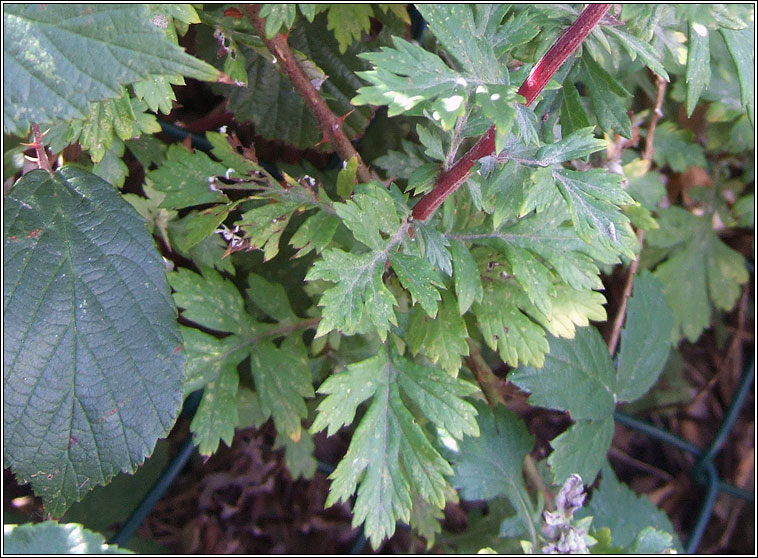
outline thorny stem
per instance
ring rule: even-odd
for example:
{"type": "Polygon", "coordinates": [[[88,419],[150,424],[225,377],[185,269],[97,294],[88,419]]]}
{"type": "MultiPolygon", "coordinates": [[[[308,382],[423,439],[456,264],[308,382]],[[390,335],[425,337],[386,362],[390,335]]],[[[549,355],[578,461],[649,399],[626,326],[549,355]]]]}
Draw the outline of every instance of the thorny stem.
{"type": "Polygon", "coordinates": [[[357,175],[360,181],[365,183],[371,181],[373,177],[371,172],[365,164],[345,133],[342,124],[345,117],[338,117],[334,115],[313,85],[295,58],[287,43],[286,35],[279,34],[270,39],[266,38],[265,27],[265,18],[259,18],[260,4],[244,4],[239,7],[251,22],[263,41],[298,93],[302,96],[308,109],[315,117],[323,135],[324,140],[328,140],[342,159],[347,161],[356,156],[358,161],[357,175]]]}
{"type": "Polygon", "coordinates": [[[28,145],[35,148],[37,156],[36,160],[38,168],[46,170],[49,174],[53,174],[52,168],[47,155],[42,138],[44,134],[41,133],[38,124],[32,122],[31,127],[32,134],[34,138],[34,142],[28,145]]]}
{"type": "MultiPolygon", "coordinates": [[[[619,340],[621,328],[624,321],[628,299],[631,294],[633,284],[633,280],[638,268],[639,262],[639,254],[630,265],[627,271],[627,276],[620,306],[614,320],[610,338],[608,343],[609,353],[614,356],[619,340]]],[[[666,81],[658,75],[657,80],[657,95],[655,107],[652,113],[647,135],[643,159],[648,162],[648,166],[652,164],[654,137],[656,127],[658,121],[662,115],[662,108],[666,87],[666,81]]],[[[640,229],[637,233],[638,242],[641,251],[644,239],[644,232],[640,229]]]]}
{"type": "MultiPolygon", "coordinates": [[[[557,41],[535,66],[517,92],[525,97],[527,106],[532,103],[555,73],[598,23],[609,9],[610,4],[594,4],[586,7],[571,26],[567,28],[557,41]]],[[[414,219],[427,220],[436,210],[467,178],[470,170],[477,161],[483,157],[492,155],[495,150],[495,128],[493,124],[472,148],[448,170],[441,173],[433,190],[427,193],[414,207],[412,213],[414,219]]]]}

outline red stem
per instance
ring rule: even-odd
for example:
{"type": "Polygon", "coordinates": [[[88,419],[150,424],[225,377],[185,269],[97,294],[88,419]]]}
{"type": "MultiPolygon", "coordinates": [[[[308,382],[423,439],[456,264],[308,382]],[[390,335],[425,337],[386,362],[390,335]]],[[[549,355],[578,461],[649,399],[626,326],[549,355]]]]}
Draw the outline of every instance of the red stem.
{"type": "MultiPolygon", "coordinates": [[[[586,7],[573,24],[567,28],[557,41],[534,67],[517,92],[525,98],[525,105],[530,105],[557,71],[603,17],[611,4],[593,4],[586,7]]],[[[423,221],[430,217],[443,202],[468,178],[470,170],[478,159],[494,154],[495,148],[495,128],[493,124],[472,148],[448,170],[439,175],[435,188],[426,194],[412,209],[412,218],[423,221]]]]}

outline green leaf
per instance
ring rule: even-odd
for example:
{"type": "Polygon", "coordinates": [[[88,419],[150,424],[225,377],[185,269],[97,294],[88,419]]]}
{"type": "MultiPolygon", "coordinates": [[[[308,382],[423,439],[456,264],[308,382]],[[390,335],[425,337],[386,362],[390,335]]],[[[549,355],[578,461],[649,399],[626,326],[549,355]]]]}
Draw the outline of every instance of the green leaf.
{"type": "Polygon", "coordinates": [[[619,401],[633,401],[645,394],[656,381],[666,362],[671,346],[670,342],[674,321],[674,316],[665,299],[662,283],[656,279],[648,272],[644,271],[635,278],[633,295],[628,301],[625,325],[621,335],[621,348],[618,358],[616,386],[619,401]]]}
{"type": "Polygon", "coordinates": [[[610,465],[606,463],[602,470],[602,480],[597,488],[593,490],[592,498],[586,506],[577,511],[575,517],[579,519],[588,516],[593,516],[593,528],[598,529],[605,527],[609,528],[612,535],[613,544],[623,548],[631,547],[638,535],[647,527],[653,527],[673,535],[674,545],[679,553],[683,551],[673,526],[664,512],[656,507],[646,495],[639,496],[627,486],[618,480],[610,465]]]}
{"type": "Polygon", "coordinates": [[[423,222],[415,222],[414,229],[416,233],[415,239],[419,246],[419,250],[434,267],[440,270],[448,276],[453,275],[453,266],[448,248],[450,244],[446,237],[439,231],[435,228],[424,225],[423,222]]]}
{"type": "Polygon", "coordinates": [[[674,122],[666,121],[657,126],[654,141],[653,161],[660,167],[668,165],[674,172],[682,173],[690,166],[706,167],[706,163],[703,148],[694,141],[692,132],[688,130],[679,130],[674,122]]]}
{"type": "Polygon", "coordinates": [[[314,455],[315,444],[311,435],[308,431],[302,431],[300,440],[296,442],[289,437],[278,435],[276,439],[275,448],[284,448],[285,461],[291,477],[294,480],[301,478],[308,480],[313,478],[317,469],[318,463],[314,455]]]}
{"type": "Polygon", "coordinates": [[[522,472],[524,460],[534,446],[534,439],[528,432],[524,423],[511,411],[502,406],[498,405],[494,412],[480,401],[476,404],[480,433],[479,437],[465,437],[462,441],[449,445],[454,474],[453,484],[460,492],[462,498],[469,500],[491,500],[499,496],[506,496],[517,511],[523,525],[528,525],[531,521],[529,505],[524,503],[529,499],[524,482],[522,472]]]}
{"type": "Polygon", "coordinates": [[[337,180],[337,193],[339,197],[344,199],[350,197],[356,182],[356,174],[358,167],[358,156],[356,155],[344,164],[343,169],[338,173],[337,180]]]}
{"type": "Polygon", "coordinates": [[[662,211],[659,217],[660,229],[651,231],[646,238],[647,242],[654,247],[664,248],[669,257],[655,268],[653,275],[663,283],[666,299],[674,313],[674,324],[671,340],[676,343],[683,334],[693,343],[709,324],[712,305],[724,310],[730,310],[736,302],[741,292],[741,287],[749,278],[743,256],[723,243],[712,229],[710,216],[696,216],[681,208],[673,207],[662,211]]]}
{"type": "Polygon", "coordinates": [[[495,150],[497,154],[502,151],[515,120],[516,114],[515,104],[522,100],[521,96],[517,95],[515,86],[479,85],[475,91],[475,102],[481,109],[484,116],[495,124],[496,130],[496,143],[495,150]]]}
{"type": "Polygon", "coordinates": [[[670,81],[669,76],[664,67],[661,61],[661,55],[647,42],[636,37],[620,28],[609,26],[603,27],[603,32],[615,37],[627,52],[632,60],[635,60],[638,55],[648,68],[660,76],[666,81],[670,81]]]}
{"type": "Polygon", "coordinates": [[[388,116],[393,116],[410,111],[422,101],[432,101],[441,96],[451,99],[456,96],[461,96],[456,109],[460,106],[462,89],[467,83],[459,74],[448,67],[440,57],[394,35],[393,40],[394,48],[384,47],[378,52],[363,53],[359,56],[374,65],[375,69],[357,74],[372,85],[359,88],[357,96],[352,99],[352,104],[359,106],[368,104],[380,106],[385,104],[389,107],[388,116]]]}
{"type": "Polygon", "coordinates": [[[351,231],[356,239],[374,250],[381,250],[386,243],[381,234],[393,234],[399,228],[399,221],[395,207],[394,201],[387,190],[375,184],[367,184],[359,187],[351,199],[343,203],[338,203],[334,206],[337,214],[351,231]]]}
{"type": "Polygon", "coordinates": [[[213,269],[205,268],[202,276],[185,268],[180,268],[175,272],[169,274],[168,279],[175,292],[174,296],[177,306],[183,309],[182,316],[186,319],[194,322],[204,327],[221,332],[246,333],[253,327],[251,320],[244,308],[244,302],[236,286],[230,281],[225,279],[213,269]]]}
{"type": "Polygon", "coordinates": [[[687,87],[686,110],[688,117],[692,114],[702,93],[709,84],[711,75],[710,64],[709,31],[705,25],[697,22],[689,22],[689,44],[687,57],[686,78],[687,87]]]}
{"type": "Polygon", "coordinates": [[[529,400],[531,404],[559,410],[569,410],[574,419],[592,419],[601,420],[610,416],[615,406],[615,374],[606,345],[598,331],[593,328],[582,328],[577,331],[574,339],[550,338],[550,352],[545,358],[544,365],[541,369],[523,366],[512,372],[509,378],[514,384],[531,393],[529,400]]]}
{"type": "Polygon", "coordinates": [[[621,85],[586,52],[582,57],[582,73],[593,104],[595,115],[602,130],[608,133],[615,132],[627,138],[632,138],[631,124],[623,98],[631,96],[621,85]]]}
{"type": "Polygon", "coordinates": [[[291,28],[294,22],[296,15],[296,8],[295,4],[263,4],[260,10],[259,16],[266,19],[265,26],[265,33],[267,38],[273,38],[279,31],[283,25],[286,31],[291,28]]]}
{"type": "Polygon", "coordinates": [[[347,453],[330,477],[333,481],[326,506],[349,499],[359,484],[353,514],[353,525],[365,524],[365,532],[374,547],[393,533],[398,520],[409,522],[412,505],[412,495],[416,494],[439,509],[445,506],[445,490],[450,486],[445,478],[453,473],[450,467],[431,444],[412,413],[405,405],[400,392],[437,425],[460,437],[464,433],[477,434],[474,407],[460,398],[476,391],[475,387],[435,369],[414,364],[383,348],[377,355],[358,363],[349,365],[344,373],[333,375],[322,384],[318,392],[328,394],[319,406],[318,415],[311,429],[315,432],[327,427],[330,434],[352,420],[358,405],[370,397],[371,403],[354,433],[347,453]]]}
{"type": "Polygon", "coordinates": [[[297,202],[283,202],[279,203],[267,203],[244,212],[241,219],[234,223],[246,232],[245,238],[249,241],[251,247],[262,249],[264,256],[264,262],[274,258],[279,252],[279,245],[280,239],[288,225],[292,214],[301,204],[297,202]]]}
{"type": "Polygon", "coordinates": [[[477,6],[462,4],[419,4],[418,9],[434,35],[465,71],[488,83],[500,83],[502,78],[500,67],[496,60],[491,41],[500,22],[505,14],[504,5],[489,13],[490,6],[477,6]]]}
{"type": "Polygon", "coordinates": [[[97,484],[105,484],[120,471],[134,471],[153,450],[156,440],[168,434],[181,406],[184,359],[174,305],[170,297],[163,264],[143,220],[109,183],[76,167],[63,167],[52,176],[44,171],[32,171],[17,182],[4,199],[4,465],[12,469],[21,483],[30,482],[50,513],[58,516],[97,484]]]}
{"type": "Polygon", "coordinates": [[[228,366],[236,367],[247,355],[249,348],[235,335],[220,339],[196,329],[182,326],[181,330],[185,346],[186,364],[186,376],[184,388],[184,394],[188,395],[196,390],[201,389],[209,383],[217,379],[224,368],[228,366]]]}
{"type": "Polygon", "coordinates": [[[607,142],[603,139],[594,138],[593,127],[584,127],[573,132],[554,144],[547,145],[539,149],[536,154],[537,164],[541,166],[549,166],[566,161],[583,158],[593,153],[603,150],[607,147],[607,142]]]}
{"type": "Polygon", "coordinates": [[[570,339],[574,338],[576,330],[575,326],[585,327],[589,325],[590,320],[601,322],[605,321],[607,317],[604,305],[606,300],[601,293],[584,289],[575,289],[565,284],[557,284],[555,288],[555,294],[551,301],[551,310],[545,316],[537,314],[533,316],[548,332],[557,337],[562,337],[570,339]]]}
{"type": "MultiPolygon", "coordinates": [[[[220,84],[212,86],[227,98],[229,109],[239,122],[252,121],[255,125],[256,135],[288,144],[300,149],[314,147],[322,138],[317,122],[306,106],[302,96],[297,93],[289,80],[271,60],[270,56],[262,56],[252,49],[241,45],[238,51],[246,58],[247,88],[220,84]]],[[[355,55],[366,48],[361,42],[351,46],[346,54],[341,54],[325,24],[325,17],[319,16],[311,26],[294,25],[288,36],[289,47],[306,57],[299,62],[304,66],[304,60],[320,69],[329,78],[323,82],[319,91],[333,113],[344,117],[343,129],[350,139],[361,135],[370,122],[371,109],[352,106],[350,100],[362,83],[355,73],[366,68],[366,64],[355,55]]],[[[208,56],[215,56],[214,52],[208,52],[208,56]]]]}
{"type": "Polygon", "coordinates": [[[201,455],[209,456],[215,453],[221,439],[230,447],[238,421],[237,404],[236,397],[239,381],[239,376],[234,362],[226,361],[221,367],[218,377],[205,386],[202,398],[190,425],[194,443],[201,455]]]}
{"type": "Polygon", "coordinates": [[[442,301],[438,315],[435,319],[431,319],[423,312],[415,310],[412,312],[407,340],[412,353],[417,354],[422,347],[426,355],[433,363],[437,364],[453,376],[457,375],[461,365],[461,357],[469,354],[469,348],[466,339],[468,334],[465,322],[460,314],[451,295],[443,293],[442,301]]]}
{"type": "Polygon", "coordinates": [[[734,61],[739,79],[742,104],[746,111],[751,124],[755,127],[755,95],[754,91],[755,73],[755,22],[751,21],[748,28],[741,30],[734,30],[720,29],[721,34],[734,61]]]}
{"type": "Polygon", "coordinates": [[[11,554],[49,555],[54,554],[124,554],[133,552],[127,549],[120,548],[116,545],[106,544],[105,538],[100,534],[89,530],[76,523],[60,524],[54,521],[45,521],[37,524],[9,525],[4,525],[4,551],[11,554]]]}
{"type": "Polygon", "coordinates": [[[440,293],[436,287],[442,286],[437,273],[427,259],[403,253],[391,252],[389,256],[389,260],[403,287],[409,290],[414,301],[419,303],[426,313],[433,318],[437,315],[437,304],[440,299],[440,293]]]}
{"type": "Polygon", "coordinates": [[[24,136],[29,122],[51,124],[57,121],[85,117],[90,107],[90,102],[119,97],[121,86],[139,81],[151,75],[182,75],[208,81],[218,80],[219,72],[210,65],[187,54],[177,45],[166,40],[163,30],[152,22],[149,8],[145,5],[50,5],[18,4],[3,11],[3,27],[7,47],[4,51],[4,129],[9,133],[24,136]]]}
{"type": "Polygon", "coordinates": [[[301,420],[307,416],[307,409],[303,398],[315,396],[312,385],[310,369],[307,360],[307,354],[301,340],[294,336],[286,337],[279,348],[269,341],[260,342],[251,352],[251,366],[256,389],[264,416],[272,416],[278,433],[288,437],[294,441],[299,441],[301,434],[301,420]]]}
{"type": "Polygon", "coordinates": [[[549,349],[544,330],[520,310],[529,305],[524,293],[513,289],[498,288],[491,284],[486,284],[483,290],[482,302],[473,304],[473,311],[482,334],[487,345],[498,352],[503,361],[514,367],[520,362],[542,367],[545,354],[549,349]]]}
{"type": "Polygon", "coordinates": [[[385,338],[391,324],[397,324],[393,308],[396,303],[395,298],[382,281],[385,259],[371,253],[356,255],[334,248],[324,252],[321,259],[312,266],[306,276],[306,280],[325,279],[336,284],[332,287],[326,290],[319,301],[319,306],[323,307],[322,318],[316,333],[317,337],[325,334],[334,329],[338,329],[348,336],[362,330],[362,321],[367,317],[373,324],[381,338],[385,338]]]}
{"type": "Polygon", "coordinates": [[[175,144],[169,147],[166,161],[156,169],[147,173],[147,179],[157,191],[164,193],[165,197],[159,207],[174,209],[179,209],[207,203],[228,202],[228,198],[216,187],[215,176],[224,176],[227,168],[214,161],[207,155],[201,151],[191,152],[181,145],[175,144]]]}
{"type": "Polygon", "coordinates": [[[614,420],[611,416],[600,420],[579,420],[566,431],[551,441],[551,445],[554,449],[548,459],[555,485],[561,485],[571,474],[579,474],[585,484],[591,485],[607,458],[607,454],[611,444],[614,430],[614,420]]]}
{"type": "Polygon", "coordinates": [[[329,6],[327,17],[327,29],[332,30],[339,44],[339,49],[341,53],[345,53],[350,45],[355,41],[361,39],[362,35],[370,30],[370,18],[374,15],[372,6],[367,4],[334,4],[329,6]]]}
{"type": "Polygon", "coordinates": [[[651,527],[647,527],[639,533],[630,549],[630,554],[656,554],[671,553],[675,548],[674,537],[669,533],[651,527]]]}
{"type": "Polygon", "coordinates": [[[249,287],[246,292],[249,298],[257,306],[267,315],[277,321],[282,322],[290,320],[298,320],[292,309],[283,284],[270,282],[261,276],[252,272],[248,277],[248,281],[249,287]]]}
{"type": "Polygon", "coordinates": [[[477,264],[465,244],[461,241],[453,240],[451,243],[451,253],[454,273],[453,277],[455,285],[455,291],[458,302],[459,311],[461,315],[465,314],[474,302],[478,302],[482,300],[483,292],[481,278],[477,264]]]}
{"type": "Polygon", "coordinates": [[[621,187],[622,181],[621,176],[598,169],[582,172],[561,169],[553,172],[556,184],[568,206],[576,230],[580,238],[589,243],[594,239],[598,240],[609,250],[622,253],[628,257],[633,257],[635,253],[621,242],[621,231],[628,224],[628,219],[620,210],[618,205],[635,202],[621,187]]]}
{"type": "Polygon", "coordinates": [[[570,134],[577,130],[591,126],[590,120],[584,107],[577,89],[574,85],[572,81],[567,79],[563,83],[563,96],[561,106],[560,118],[562,127],[566,134],[570,134]]]}
{"type": "Polygon", "coordinates": [[[308,217],[293,235],[289,242],[292,247],[298,250],[293,257],[298,258],[303,256],[315,250],[315,254],[320,254],[330,243],[340,223],[339,219],[323,211],[320,211],[308,217]]]}

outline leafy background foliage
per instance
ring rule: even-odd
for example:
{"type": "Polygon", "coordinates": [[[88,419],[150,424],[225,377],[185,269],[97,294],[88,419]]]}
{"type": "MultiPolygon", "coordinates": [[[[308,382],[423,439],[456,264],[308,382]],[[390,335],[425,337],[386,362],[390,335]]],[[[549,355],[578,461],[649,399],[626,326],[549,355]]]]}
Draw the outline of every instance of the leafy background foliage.
{"type": "MultiPolygon", "coordinates": [[[[725,231],[753,227],[754,72],[753,17],[744,6],[627,6],[597,27],[529,108],[517,92],[529,70],[580,12],[575,6],[418,5],[428,28],[423,41],[411,40],[406,6],[270,4],[260,8],[267,40],[284,32],[295,59],[375,172],[373,181],[358,184],[358,158],[333,163],[328,138],[247,18],[233,6],[16,6],[3,13],[12,48],[6,57],[5,133],[22,137],[32,121],[44,125],[49,150],[79,162],[54,172],[30,171],[14,183],[24,146],[7,149],[9,187],[4,206],[5,332],[5,465],[44,498],[45,510],[57,518],[97,484],[106,484],[120,471],[135,471],[175,422],[182,399],[203,390],[188,431],[203,458],[222,454],[247,427],[271,431],[291,477],[313,479],[324,439],[342,439],[324,505],[345,508],[376,549],[404,523],[426,539],[427,548],[476,552],[491,541],[493,550],[509,553],[546,542],[541,514],[545,492],[554,494],[573,473],[598,486],[571,528],[589,530],[600,552],[649,552],[681,547],[669,518],[618,480],[609,463],[616,404],[643,407],[682,378],[672,371],[681,339],[694,342],[738,302],[750,277],[744,254],[725,231]],[[196,116],[175,102],[186,77],[215,83],[201,92],[224,98],[207,118],[227,125],[206,133],[207,151],[157,140],[160,112],[176,123],[196,116]],[[496,152],[477,161],[464,183],[426,222],[410,218],[411,208],[493,124],[496,152]],[[528,409],[562,411],[570,421],[543,452],[521,416],[507,408],[503,377],[528,394],[528,409]],[[614,269],[635,275],[617,353],[609,354],[607,339],[618,310],[611,288],[614,269]],[[461,501],[486,501],[489,514],[471,509],[466,536],[441,532],[440,519],[461,501]],[[276,150],[284,150],[276,169],[262,162],[276,150]]],[[[42,523],[51,545],[63,531],[42,523]]],[[[28,544],[20,526],[5,541],[28,544]]]]}

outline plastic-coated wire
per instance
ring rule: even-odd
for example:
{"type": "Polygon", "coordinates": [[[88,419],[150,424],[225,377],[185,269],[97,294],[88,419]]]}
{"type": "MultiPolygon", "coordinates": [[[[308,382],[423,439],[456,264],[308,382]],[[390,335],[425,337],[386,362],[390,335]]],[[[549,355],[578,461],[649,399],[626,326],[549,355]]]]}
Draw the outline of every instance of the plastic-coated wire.
{"type": "Polygon", "coordinates": [[[719,451],[737,418],[743,402],[747,396],[753,383],[754,373],[754,361],[751,361],[745,371],[725,416],[713,440],[707,449],[699,458],[694,467],[693,474],[697,477],[701,472],[706,463],[712,460],[716,453],[719,451]]]}
{"type": "Polygon", "coordinates": [[[732,485],[721,480],[713,460],[734,424],[753,383],[754,375],[754,361],[750,360],[722,423],[714,438],[705,451],[673,434],[618,411],[614,415],[616,421],[642,432],[650,437],[667,443],[696,456],[697,460],[691,476],[700,484],[705,484],[706,492],[697,518],[686,544],[685,552],[692,555],[698,548],[713,511],[718,493],[723,492],[753,502],[754,493],[732,485]]]}
{"type": "Polygon", "coordinates": [[[167,122],[160,119],[158,120],[163,132],[171,137],[180,141],[184,140],[187,136],[191,137],[192,146],[203,151],[210,152],[212,148],[211,143],[204,137],[167,122]]]}
{"type": "Polygon", "coordinates": [[[702,450],[693,444],[665,430],[659,428],[644,421],[618,411],[613,415],[616,421],[629,427],[639,431],[650,437],[669,444],[698,457],[702,454],[702,450]]]}
{"type": "Polygon", "coordinates": [[[706,487],[706,493],[698,517],[687,541],[685,548],[685,553],[690,554],[694,554],[698,547],[711,516],[719,491],[718,487],[719,483],[719,479],[715,464],[711,461],[707,461],[704,470],[707,476],[708,481],[706,487]]]}
{"type": "Polygon", "coordinates": [[[110,540],[109,544],[125,545],[132,537],[142,523],[184,467],[194,451],[194,444],[190,434],[182,445],[178,453],[169,463],[151,489],[114,537],[110,540]]]}

